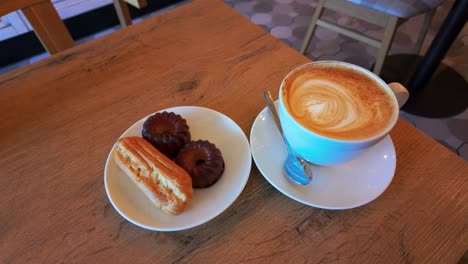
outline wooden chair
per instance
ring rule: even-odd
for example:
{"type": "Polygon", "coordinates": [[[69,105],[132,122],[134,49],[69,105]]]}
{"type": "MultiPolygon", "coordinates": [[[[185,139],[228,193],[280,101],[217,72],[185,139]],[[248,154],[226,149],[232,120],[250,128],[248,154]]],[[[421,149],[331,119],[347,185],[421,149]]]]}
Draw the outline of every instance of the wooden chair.
{"type": "Polygon", "coordinates": [[[35,33],[38,37],[45,48],[51,55],[74,46],[74,42],[69,32],[52,4],[50,0],[0,0],[0,15],[4,15],[21,9],[25,16],[33,28],[35,33]]]}
{"type": "Polygon", "coordinates": [[[135,7],[140,9],[146,7],[147,5],[147,0],[113,0],[114,5],[121,25],[124,27],[128,26],[132,24],[132,19],[129,11],[128,4],[130,4],[135,7]]]}
{"type": "Polygon", "coordinates": [[[376,47],[379,49],[373,71],[379,76],[396,30],[399,25],[408,19],[417,15],[425,13],[424,20],[416,44],[415,52],[419,53],[424,39],[435,11],[435,8],[441,4],[444,0],[320,0],[313,16],[302,46],[301,51],[305,55],[316,26],[320,26],[376,47]],[[344,28],[339,25],[320,19],[322,13],[325,8],[329,9],[355,17],[385,28],[384,35],[382,40],[377,40],[348,29],[344,28]]]}

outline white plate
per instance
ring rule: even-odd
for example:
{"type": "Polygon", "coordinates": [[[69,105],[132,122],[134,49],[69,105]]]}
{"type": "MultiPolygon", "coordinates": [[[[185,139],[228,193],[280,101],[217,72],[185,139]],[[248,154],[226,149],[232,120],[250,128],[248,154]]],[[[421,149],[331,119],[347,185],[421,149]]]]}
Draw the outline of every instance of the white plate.
{"type": "Polygon", "coordinates": [[[255,120],[251,130],[250,139],[251,151],[255,162],[261,173],[274,187],[287,196],[306,205],[327,209],[348,209],[363,205],[375,199],[386,190],[393,177],[396,165],[396,156],[394,146],[389,136],[371,148],[368,152],[349,162],[338,165],[326,167],[320,166],[312,166],[313,180],[311,184],[303,186],[290,182],[283,173],[283,163],[287,156],[287,150],[276,127],[266,107],[260,113],[255,120]]]}
{"type": "MultiPolygon", "coordinates": [[[[123,171],[119,167],[111,157],[112,148],[107,159],[104,174],[105,189],[109,199],[116,211],[131,223],[147,229],[161,231],[174,231],[188,229],[205,223],[220,214],[232,204],[241,193],[248,179],[252,163],[248,140],[239,126],[228,117],[216,111],[206,108],[190,106],[183,106],[160,110],[179,114],[186,119],[190,129],[192,140],[202,139],[211,141],[221,150],[225,163],[225,169],[220,179],[211,187],[203,189],[194,189],[192,202],[188,210],[177,216],[168,215],[155,208],[154,206],[123,171]]],[[[141,136],[142,125],[149,115],[134,124],[120,136],[141,136]]]]}

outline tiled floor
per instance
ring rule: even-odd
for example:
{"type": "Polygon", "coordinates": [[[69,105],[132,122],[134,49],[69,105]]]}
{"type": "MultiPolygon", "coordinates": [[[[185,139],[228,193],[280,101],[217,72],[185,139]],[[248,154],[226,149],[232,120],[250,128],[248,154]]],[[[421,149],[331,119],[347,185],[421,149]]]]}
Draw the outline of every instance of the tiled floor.
{"type": "MultiPolygon", "coordinates": [[[[295,49],[299,49],[318,0],[223,0],[229,5],[254,22],[295,49]]],[[[325,29],[318,28],[309,47],[309,56],[314,60],[338,60],[350,62],[368,68],[372,67],[377,49],[325,29]]],[[[401,111],[400,116],[422,131],[468,161],[468,110],[466,106],[464,111],[448,118],[425,118],[401,111]]],[[[466,25],[450,49],[443,62],[451,67],[461,74],[466,81],[468,77],[468,27],[466,25]]],[[[418,30],[422,22],[422,16],[418,16],[401,25],[394,39],[390,54],[411,53],[415,43],[418,30]]],[[[327,11],[323,14],[326,18],[372,37],[379,38],[383,35],[383,30],[374,25],[332,12],[327,11]]],[[[438,8],[424,43],[422,51],[426,50],[453,4],[455,0],[448,0],[438,8]]],[[[42,54],[34,57],[0,69],[0,74],[42,59],[49,55],[42,54]]],[[[77,41],[81,43],[103,36],[119,29],[117,26],[77,41]]],[[[136,23],[150,16],[156,15],[191,1],[185,1],[175,5],[158,11],[134,21],[136,23]]]]}

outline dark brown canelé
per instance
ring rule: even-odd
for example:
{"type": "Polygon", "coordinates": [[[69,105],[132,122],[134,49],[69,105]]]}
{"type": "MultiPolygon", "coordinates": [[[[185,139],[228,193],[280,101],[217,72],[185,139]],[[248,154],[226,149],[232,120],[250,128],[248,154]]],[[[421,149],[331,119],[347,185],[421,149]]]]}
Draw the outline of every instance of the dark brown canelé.
{"type": "Polygon", "coordinates": [[[213,185],[221,176],[224,170],[224,161],[220,150],[213,144],[206,140],[196,140],[198,141],[193,141],[184,146],[180,151],[175,160],[176,164],[177,164],[187,171],[192,178],[192,186],[195,188],[204,188],[213,185]]]}
{"type": "Polygon", "coordinates": [[[181,148],[191,140],[191,136],[189,130],[186,120],[179,115],[172,112],[168,112],[164,111],[164,112],[157,113],[151,116],[143,123],[142,136],[161,152],[166,156],[172,159],[176,156],[181,148]]]}

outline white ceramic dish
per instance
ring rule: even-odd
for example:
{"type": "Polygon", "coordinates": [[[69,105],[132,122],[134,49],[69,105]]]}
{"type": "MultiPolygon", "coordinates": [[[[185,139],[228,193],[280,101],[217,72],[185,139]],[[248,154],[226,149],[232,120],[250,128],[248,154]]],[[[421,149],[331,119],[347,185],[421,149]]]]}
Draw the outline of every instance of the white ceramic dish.
{"type": "Polygon", "coordinates": [[[396,166],[396,158],[395,149],[391,139],[388,135],[382,141],[370,148],[368,152],[349,162],[333,166],[312,166],[313,180],[311,184],[303,186],[291,182],[283,173],[283,163],[287,156],[286,147],[266,107],[260,113],[255,120],[251,130],[250,141],[252,155],[257,166],[262,174],[274,187],[287,196],[306,205],[327,209],[348,209],[363,205],[372,201],[382,194],[388,186],[393,178],[396,166]]]}
{"type": "MultiPolygon", "coordinates": [[[[193,200],[188,210],[177,216],[168,215],[155,208],[132,181],[118,166],[112,158],[111,154],[114,147],[110,151],[106,164],[104,174],[104,180],[106,192],[110,201],[117,212],[130,222],[143,228],[159,231],[174,231],[188,229],[203,224],[219,215],[233,203],[243,190],[250,174],[251,166],[251,155],[248,140],[239,126],[228,117],[216,111],[206,108],[190,106],[182,106],[162,110],[159,112],[165,111],[174,112],[186,119],[190,129],[192,140],[202,139],[211,141],[221,150],[225,163],[225,171],[219,180],[209,188],[201,189],[194,189],[193,200]]],[[[142,125],[149,115],[138,121],[120,136],[141,136],[142,125]]]]}

